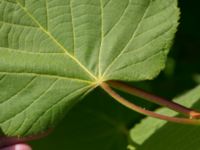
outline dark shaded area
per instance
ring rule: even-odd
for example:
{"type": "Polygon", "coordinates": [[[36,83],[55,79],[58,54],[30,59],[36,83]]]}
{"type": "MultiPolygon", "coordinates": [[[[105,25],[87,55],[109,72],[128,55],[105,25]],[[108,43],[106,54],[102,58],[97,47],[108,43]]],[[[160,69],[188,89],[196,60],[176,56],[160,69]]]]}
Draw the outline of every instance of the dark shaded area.
{"type": "Polygon", "coordinates": [[[138,121],[141,117],[141,115],[130,110],[121,105],[114,101],[104,92],[99,88],[98,88],[72,109],[68,114],[64,120],[55,130],[51,135],[46,138],[37,141],[32,143],[34,149],[39,150],[47,149],[50,150],[60,149],[79,150],[125,150],[128,143],[129,125],[138,121]]]}
{"type": "Polygon", "coordinates": [[[193,0],[187,1],[183,0],[179,0],[179,6],[181,10],[181,16],[179,29],[176,36],[175,40],[174,45],[169,55],[169,59],[168,60],[166,69],[159,75],[159,77],[152,81],[147,82],[152,89],[153,92],[157,94],[168,98],[172,98],[177,95],[189,89],[194,87],[197,83],[194,77],[200,73],[200,15],[199,11],[200,1],[198,0],[193,0]]]}

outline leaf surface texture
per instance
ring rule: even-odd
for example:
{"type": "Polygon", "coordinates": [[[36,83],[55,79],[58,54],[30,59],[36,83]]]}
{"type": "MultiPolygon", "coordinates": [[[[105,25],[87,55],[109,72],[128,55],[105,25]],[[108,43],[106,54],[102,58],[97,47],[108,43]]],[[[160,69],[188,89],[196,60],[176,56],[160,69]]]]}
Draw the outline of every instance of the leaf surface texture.
{"type": "Polygon", "coordinates": [[[67,111],[77,102],[100,83],[109,80],[137,81],[151,79],[157,75],[164,67],[167,54],[176,30],[179,12],[176,0],[88,0],[4,0],[0,0],[0,106],[0,125],[1,129],[6,135],[15,136],[22,136],[35,134],[55,126],[58,121],[63,118],[67,111]]]}

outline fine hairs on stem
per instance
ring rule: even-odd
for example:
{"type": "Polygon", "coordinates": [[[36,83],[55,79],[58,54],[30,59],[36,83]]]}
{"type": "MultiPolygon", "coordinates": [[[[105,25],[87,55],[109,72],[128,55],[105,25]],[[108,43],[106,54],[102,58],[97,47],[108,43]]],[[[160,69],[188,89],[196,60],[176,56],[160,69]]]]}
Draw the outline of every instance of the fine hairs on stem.
{"type": "Polygon", "coordinates": [[[185,124],[196,125],[200,125],[200,120],[198,120],[196,119],[200,117],[200,113],[191,109],[185,107],[173,102],[171,102],[156,96],[143,91],[135,88],[133,88],[121,82],[115,81],[108,81],[110,82],[106,83],[105,82],[100,85],[102,89],[106,92],[117,101],[128,108],[140,113],[146,115],[156,118],[172,122],[180,123],[185,124]],[[159,114],[142,108],[130,102],[121,96],[113,90],[110,86],[110,85],[113,87],[128,93],[145,99],[158,104],[165,106],[178,112],[180,112],[190,117],[191,118],[184,118],[172,117],[164,115],[159,114]]]}

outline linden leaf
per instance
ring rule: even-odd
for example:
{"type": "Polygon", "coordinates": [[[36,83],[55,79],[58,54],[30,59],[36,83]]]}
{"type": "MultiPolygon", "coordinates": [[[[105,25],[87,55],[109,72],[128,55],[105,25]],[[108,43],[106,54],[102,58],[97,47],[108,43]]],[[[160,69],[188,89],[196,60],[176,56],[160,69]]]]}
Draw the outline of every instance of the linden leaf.
{"type": "Polygon", "coordinates": [[[142,80],[151,79],[157,75],[164,67],[167,54],[176,30],[179,11],[177,7],[177,0],[89,0],[0,0],[0,106],[0,128],[5,135],[14,136],[25,136],[39,133],[47,129],[55,126],[57,122],[63,118],[67,111],[85,95],[104,81],[113,80],[137,81],[142,80]]]}

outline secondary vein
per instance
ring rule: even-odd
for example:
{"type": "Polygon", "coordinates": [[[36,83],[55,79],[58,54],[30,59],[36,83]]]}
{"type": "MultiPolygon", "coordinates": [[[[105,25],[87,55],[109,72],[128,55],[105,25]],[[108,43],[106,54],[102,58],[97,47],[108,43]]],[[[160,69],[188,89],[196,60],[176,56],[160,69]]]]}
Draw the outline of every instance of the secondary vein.
{"type": "Polygon", "coordinates": [[[101,35],[101,40],[100,47],[98,55],[98,70],[99,78],[101,76],[101,72],[100,65],[101,67],[100,62],[100,60],[102,48],[103,40],[103,7],[102,0],[100,0],[100,11],[101,19],[100,17],[101,23],[101,33],[100,37],[101,35]]]}
{"type": "Polygon", "coordinates": [[[78,59],[73,56],[59,43],[52,34],[45,29],[35,18],[36,17],[32,16],[32,14],[28,11],[26,7],[22,6],[20,2],[18,1],[20,0],[16,0],[17,3],[22,10],[36,23],[44,33],[48,35],[61,49],[65,52],[65,54],[75,61],[93,80],[97,80],[97,77],[90,72],[78,59]]]}
{"type": "Polygon", "coordinates": [[[140,26],[146,15],[147,14],[151,4],[152,0],[149,0],[149,2],[145,10],[143,15],[140,20],[135,30],[136,31],[134,31],[132,36],[128,42],[125,46],[117,56],[117,58],[116,56],[114,60],[113,58],[113,60],[110,64],[109,66],[108,64],[108,66],[105,70],[103,74],[103,78],[106,74],[117,60],[119,59],[126,49],[130,43],[133,38],[134,40],[134,36],[135,37],[137,32],[140,27],[140,26]]]}
{"type": "Polygon", "coordinates": [[[84,82],[89,84],[93,84],[93,82],[92,81],[84,80],[76,78],[67,77],[55,75],[44,74],[38,73],[23,72],[4,72],[0,71],[0,75],[1,73],[5,75],[7,74],[8,75],[16,74],[14,75],[23,75],[38,76],[42,76],[50,78],[62,79],[67,80],[72,80],[80,82],[84,82]]]}

